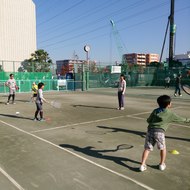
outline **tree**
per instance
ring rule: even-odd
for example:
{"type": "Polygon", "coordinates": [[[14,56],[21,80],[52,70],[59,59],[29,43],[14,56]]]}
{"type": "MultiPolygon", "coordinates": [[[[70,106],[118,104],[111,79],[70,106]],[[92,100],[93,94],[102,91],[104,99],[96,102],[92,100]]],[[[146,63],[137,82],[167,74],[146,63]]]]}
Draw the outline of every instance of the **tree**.
{"type": "Polygon", "coordinates": [[[160,67],[161,65],[161,63],[159,62],[155,62],[157,61],[149,63],[150,64],[146,66],[150,67],[160,67]]]}
{"type": "Polygon", "coordinates": [[[42,49],[40,49],[31,54],[31,58],[30,59],[26,59],[25,61],[21,63],[21,67],[18,70],[21,72],[27,71],[28,72],[50,72],[50,67],[53,63],[51,59],[50,58],[48,53],[42,49]]]}

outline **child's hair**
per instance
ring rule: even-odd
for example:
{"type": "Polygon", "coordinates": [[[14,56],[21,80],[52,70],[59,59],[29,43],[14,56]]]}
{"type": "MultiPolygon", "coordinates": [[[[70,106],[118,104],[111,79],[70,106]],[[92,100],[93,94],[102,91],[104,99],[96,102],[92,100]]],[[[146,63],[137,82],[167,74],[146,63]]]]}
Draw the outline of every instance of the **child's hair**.
{"type": "Polygon", "coordinates": [[[38,85],[38,89],[40,89],[43,85],[44,87],[44,83],[40,82],[38,85]]]}
{"type": "Polygon", "coordinates": [[[119,76],[124,78],[125,81],[125,76],[126,75],[122,74],[119,76]]]}
{"type": "Polygon", "coordinates": [[[160,108],[166,108],[171,102],[171,97],[167,95],[163,95],[157,98],[157,102],[160,108]]]}
{"type": "Polygon", "coordinates": [[[10,77],[14,75],[12,74],[9,75],[10,77]]]}

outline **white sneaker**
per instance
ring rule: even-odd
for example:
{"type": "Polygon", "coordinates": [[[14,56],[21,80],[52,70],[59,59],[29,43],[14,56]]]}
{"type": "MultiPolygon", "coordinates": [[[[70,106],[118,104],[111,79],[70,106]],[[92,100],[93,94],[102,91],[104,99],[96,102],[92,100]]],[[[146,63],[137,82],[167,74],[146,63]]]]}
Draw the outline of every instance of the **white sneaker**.
{"type": "Polygon", "coordinates": [[[166,169],[166,164],[164,162],[163,164],[159,164],[159,169],[162,171],[166,169]]]}
{"type": "Polygon", "coordinates": [[[182,97],[181,93],[179,96],[182,97]]]}
{"type": "Polygon", "coordinates": [[[123,108],[122,106],[120,110],[124,110],[124,106],[123,108]]]}
{"type": "Polygon", "coordinates": [[[139,169],[142,173],[144,171],[147,170],[147,166],[145,165],[141,165],[139,169]]]}
{"type": "Polygon", "coordinates": [[[177,95],[178,94],[174,94],[175,98],[177,95]]]}

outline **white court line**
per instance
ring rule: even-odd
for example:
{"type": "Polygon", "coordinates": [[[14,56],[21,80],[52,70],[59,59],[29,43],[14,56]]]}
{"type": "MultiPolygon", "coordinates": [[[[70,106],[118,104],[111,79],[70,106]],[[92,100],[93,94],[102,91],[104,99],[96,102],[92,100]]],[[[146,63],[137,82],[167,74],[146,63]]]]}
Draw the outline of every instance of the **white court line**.
{"type": "Polygon", "coordinates": [[[91,164],[96,166],[109,172],[125,179],[131,181],[136,184],[144,188],[145,189],[150,190],[154,190],[154,189],[136,180],[132,178],[115,171],[108,168],[104,166],[90,160],[71,151],[65,148],[61,147],[60,146],[53,143],[36,135],[23,130],[13,125],[8,123],[1,120],[0,121],[0,122],[17,130],[28,135],[33,137],[37,139],[53,146],[59,149],[63,150],[68,153],[70,153],[70,154],[75,156],[91,164]]]}
{"type": "Polygon", "coordinates": [[[111,120],[125,117],[127,116],[116,116],[118,117],[113,117],[109,118],[96,120],[84,122],[72,124],[67,124],[69,125],[62,126],[51,128],[38,130],[34,131],[30,131],[30,133],[34,133],[46,131],[54,130],[64,128],[75,126],[80,125],[86,124],[97,123],[98,122],[111,120]]]}
{"type": "MultiPolygon", "coordinates": [[[[146,111],[148,112],[134,113],[136,114],[126,115],[120,116],[108,118],[103,119],[95,120],[84,122],[72,124],[70,124],[63,126],[56,127],[45,129],[37,130],[33,131],[29,131],[32,133],[36,133],[41,132],[54,130],[59,129],[70,127],[75,126],[86,124],[96,123],[98,122],[112,120],[120,118],[129,117],[138,119],[142,119],[143,118],[135,117],[136,115],[141,115],[149,113],[151,113],[151,111],[146,111]]],[[[182,107],[177,107],[175,108],[171,108],[174,109],[180,108],[182,107]]]]}
{"type": "MultiPolygon", "coordinates": [[[[63,126],[56,127],[45,129],[38,130],[32,131],[29,132],[31,133],[36,133],[41,132],[54,130],[59,129],[70,127],[75,126],[86,124],[96,123],[98,122],[112,120],[126,117],[129,115],[122,115],[124,116],[119,116],[108,118],[103,119],[95,120],[84,122],[72,124],[70,124],[63,126]]],[[[149,113],[151,112],[140,112],[142,113],[132,114],[133,115],[139,115],[149,113]]]]}
{"type": "Polygon", "coordinates": [[[25,189],[21,187],[9,174],[0,167],[0,172],[7,178],[8,178],[9,181],[20,190],[24,190],[25,189]]]}
{"type": "Polygon", "coordinates": [[[132,116],[141,115],[149,113],[151,113],[151,111],[146,111],[148,112],[143,112],[134,114],[126,115],[127,116],[132,116]]]}
{"type": "Polygon", "coordinates": [[[127,117],[135,119],[143,120],[147,120],[145,118],[137,117],[132,115],[128,115],[127,117]]]}

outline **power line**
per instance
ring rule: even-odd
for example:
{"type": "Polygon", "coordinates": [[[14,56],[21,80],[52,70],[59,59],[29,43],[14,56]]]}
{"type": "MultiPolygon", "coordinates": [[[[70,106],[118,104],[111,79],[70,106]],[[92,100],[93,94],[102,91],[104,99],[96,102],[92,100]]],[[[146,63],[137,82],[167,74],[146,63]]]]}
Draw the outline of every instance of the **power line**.
{"type": "Polygon", "coordinates": [[[47,4],[47,2],[48,1],[44,0],[41,0],[40,5],[39,3],[38,7],[41,7],[45,2],[46,1],[47,4]]]}
{"type": "Polygon", "coordinates": [[[70,7],[61,12],[57,14],[52,17],[51,17],[48,19],[38,24],[39,25],[37,26],[42,25],[50,21],[63,14],[68,11],[69,11],[79,5],[83,3],[85,0],[82,0],[76,3],[70,7]]]}
{"type": "MultiPolygon", "coordinates": [[[[139,6],[141,5],[140,2],[142,3],[142,0],[139,1],[133,4],[129,5],[128,6],[114,12],[103,17],[96,20],[97,21],[92,21],[88,23],[85,23],[85,25],[79,27],[82,29],[86,28],[84,27],[89,27],[89,26],[97,24],[99,22],[100,22],[106,18],[110,18],[109,17],[114,15],[117,14],[121,14],[123,10],[127,10],[128,7],[129,9],[137,7],[137,5],[139,6]]],[[[78,28],[74,28],[76,29],[72,29],[72,30],[65,33],[60,34],[48,39],[41,42],[42,43],[49,41],[53,39],[58,38],[62,36],[64,36],[64,35],[69,33],[69,34],[76,30],[78,31],[78,28]]],[[[65,25],[64,27],[66,27],[65,25]]]]}
{"type": "MultiPolygon", "coordinates": [[[[130,18],[133,17],[144,14],[145,13],[148,11],[154,11],[155,9],[167,4],[168,3],[163,3],[158,6],[154,6],[150,8],[144,10],[135,14],[133,14],[127,17],[125,17],[115,22],[117,23],[130,18]]],[[[73,30],[63,34],[57,36],[44,41],[43,42],[43,43],[49,41],[58,37],[64,36],[65,34],[69,33],[69,34],[76,30],[77,30],[77,31],[78,33],[78,28],[74,29],[73,30]]],[[[99,19],[95,22],[96,21],[88,23],[83,26],[79,26],[83,29],[85,28],[83,27],[90,27],[88,26],[93,25],[100,21],[102,21],[102,17],[101,19],[99,19]]],[[[107,27],[107,25],[103,25],[105,26],[100,27],[97,29],[93,29],[92,32],[94,32],[100,29],[101,27],[101,29],[107,27]]],[[[46,46],[51,46],[60,42],[62,42],[66,40],[61,40],[63,41],[59,41],[45,46],[48,47],[46,46]]],[[[91,32],[86,32],[86,33],[79,35],[77,35],[77,37],[85,35],[91,32]]],[[[135,4],[137,3],[133,4],[133,5],[137,5],[135,4]]],[[[130,7],[131,9],[132,4],[130,7]]],[[[107,15],[106,17],[108,17],[107,15]]],[[[70,38],[69,39],[70,41],[70,38]]]]}
{"type": "Polygon", "coordinates": [[[118,3],[118,0],[117,0],[113,3],[110,3],[110,0],[108,0],[106,3],[100,6],[95,7],[92,12],[92,10],[89,10],[83,14],[79,16],[74,18],[75,19],[69,20],[67,21],[69,22],[65,22],[69,24],[65,24],[64,22],[64,25],[57,24],[57,27],[55,26],[52,28],[51,26],[48,30],[47,28],[45,32],[51,31],[53,29],[53,30],[60,29],[73,24],[78,22],[80,20],[86,17],[88,17],[88,16],[98,12],[113,5],[113,4],[118,3]],[[107,4],[108,4],[108,6],[103,6],[107,4]]]}
{"type": "MultiPolygon", "coordinates": [[[[127,29],[135,27],[149,22],[160,19],[160,18],[168,16],[168,13],[162,15],[146,20],[145,20],[135,24],[127,26],[117,31],[121,31],[126,29],[127,27],[127,29]]],[[[88,33],[90,32],[87,32],[87,33],[78,35],[68,39],[58,42],[56,42],[56,44],[54,43],[55,44],[50,44],[50,46],[45,46],[48,47],[55,45],[62,42],[68,41],[75,38],[79,38],[78,37],[86,35],[88,33]]],[[[99,35],[92,38],[86,39],[85,41],[99,38],[104,36],[108,36],[108,33],[104,33],[104,34],[99,35]]],[[[190,8],[190,6],[186,7],[176,10],[176,13],[178,13],[182,11],[190,8]]],[[[66,45],[68,46],[61,46],[62,47],[67,47],[71,45],[66,45]]],[[[60,48],[60,46],[59,47],[55,48],[54,49],[54,50],[60,48]]],[[[103,27],[103,26],[99,28],[98,29],[104,28],[103,27]]],[[[74,44],[70,44],[73,45],[77,43],[72,43],[74,44]]]]}
{"type": "MultiPolygon", "coordinates": [[[[51,1],[50,5],[43,11],[39,13],[37,13],[37,18],[45,14],[47,14],[48,10],[50,10],[51,8],[51,10],[55,8],[56,7],[58,7],[56,6],[60,4],[56,3],[61,0],[54,1],[56,0],[52,1],[51,1]],[[52,6],[52,4],[53,4],[53,5],[52,6]]],[[[37,9],[39,9],[39,6],[37,6],[37,9]]],[[[47,0],[46,3],[47,5],[47,0]]]]}

